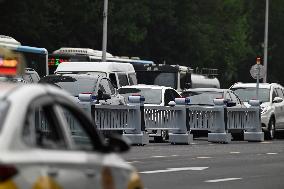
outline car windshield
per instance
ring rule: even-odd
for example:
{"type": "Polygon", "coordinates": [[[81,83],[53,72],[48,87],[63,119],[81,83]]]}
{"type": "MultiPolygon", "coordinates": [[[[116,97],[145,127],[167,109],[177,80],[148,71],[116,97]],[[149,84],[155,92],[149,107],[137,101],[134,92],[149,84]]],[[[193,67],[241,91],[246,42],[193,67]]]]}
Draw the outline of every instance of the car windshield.
{"type": "Polygon", "coordinates": [[[128,104],[128,96],[135,95],[140,95],[145,97],[145,104],[161,104],[162,102],[162,91],[161,89],[143,88],[121,88],[118,90],[119,94],[121,94],[126,100],[128,104]]]}
{"type": "Polygon", "coordinates": [[[181,94],[181,96],[186,97],[190,97],[190,104],[195,105],[214,105],[213,100],[217,98],[223,98],[223,94],[222,92],[208,91],[186,91],[181,94]]]}
{"type": "MultiPolygon", "coordinates": [[[[232,90],[239,96],[240,100],[244,102],[248,102],[249,100],[256,99],[256,88],[254,87],[241,87],[237,88],[233,88],[230,90],[232,90]]],[[[259,88],[259,100],[262,102],[269,102],[270,96],[270,90],[266,88],[259,88]]]]}
{"type": "Polygon", "coordinates": [[[72,94],[72,96],[74,96],[79,97],[77,96],[81,93],[92,93],[95,89],[97,82],[98,78],[96,77],[85,76],[75,75],[54,75],[52,76],[48,76],[42,79],[41,79],[40,83],[47,83],[52,84],[65,90],[72,94]]]}

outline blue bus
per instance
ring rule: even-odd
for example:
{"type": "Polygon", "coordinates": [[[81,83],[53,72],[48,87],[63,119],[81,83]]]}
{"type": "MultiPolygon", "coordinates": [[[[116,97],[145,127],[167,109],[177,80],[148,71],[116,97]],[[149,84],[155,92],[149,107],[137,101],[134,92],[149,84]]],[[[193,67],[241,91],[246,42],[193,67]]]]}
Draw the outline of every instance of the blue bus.
{"type": "Polygon", "coordinates": [[[0,35],[0,47],[7,48],[18,53],[21,53],[25,60],[27,65],[26,66],[27,68],[31,68],[35,70],[39,75],[41,77],[42,77],[49,74],[48,65],[48,52],[45,48],[41,48],[26,46],[20,45],[22,44],[13,38],[8,36],[0,35]]]}

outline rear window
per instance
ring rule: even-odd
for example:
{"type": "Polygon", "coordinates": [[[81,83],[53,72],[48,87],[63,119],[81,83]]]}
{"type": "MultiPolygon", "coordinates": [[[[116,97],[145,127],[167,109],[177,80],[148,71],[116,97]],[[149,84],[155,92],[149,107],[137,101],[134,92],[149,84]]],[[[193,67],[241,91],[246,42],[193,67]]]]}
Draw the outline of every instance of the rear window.
{"type": "Polygon", "coordinates": [[[66,75],[62,76],[58,75],[59,76],[55,75],[56,76],[48,76],[40,80],[40,83],[46,83],[54,85],[65,90],[71,94],[73,96],[79,97],[77,96],[81,93],[90,93],[94,92],[97,82],[97,77],[86,77],[66,75]]]}
{"type": "Polygon", "coordinates": [[[9,107],[9,103],[6,101],[0,101],[0,132],[2,128],[7,114],[9,107]]]}
{"type": "MultiPolygon", "coordinates": [[[[254,87],[239,87],[237,88],[232,88],[230,89],[236,93],[234,94],[237,94],[241,101],[246,102],[250,101],[248,100],[256,99],[256,88],[254,87]]],[[[258,97],[261,102],[269,102],[270,98],[270,89],[264,88],[259,88],[258,95],[259,93],[259,97],[258,97]]]]}
{"type": "Polygon", "coordinates": [[[145,104],[157,104],[157,105],[162,103],[162,90],[160,89],[142,88],[120,88],[118,91],[118,93],[122,95],[126,100],[128,103],[128,96],[135,95],[140,95],[145,97],[145,104]]]}
{"type": "Polygon", "coordinates": [[[214,104],[213,100],[217,98],[223,98],[223,94],[222,92],[200,91],[187,91],[182,93],[181,96],[185,97],[189,97],[190,99],[190,104],[197,105],[214,105],[214,104]]]}

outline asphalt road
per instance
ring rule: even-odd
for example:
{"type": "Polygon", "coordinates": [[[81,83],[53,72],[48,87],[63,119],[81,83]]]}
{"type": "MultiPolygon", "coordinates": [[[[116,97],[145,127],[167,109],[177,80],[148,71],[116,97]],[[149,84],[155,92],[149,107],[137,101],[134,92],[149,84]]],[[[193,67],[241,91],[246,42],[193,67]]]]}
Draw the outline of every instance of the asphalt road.
{"type": "Polygon", "coordinates": [[[244,189],[248,188],[253,189],[255,188],[284,189],[284,140],[280,139],[258,143],[254,143],[242,141],[234,141],[229,144],[213,144],[208,142],[204,139],[194,140],[194,144],[188,145],[171,145],[167,143],[155,144],[152,143],[145,146],[133,146],[130,152],[123,155],[127,161],[137,168],[147,189],[204,189],[208,188],[213,189],[244,189]]]}

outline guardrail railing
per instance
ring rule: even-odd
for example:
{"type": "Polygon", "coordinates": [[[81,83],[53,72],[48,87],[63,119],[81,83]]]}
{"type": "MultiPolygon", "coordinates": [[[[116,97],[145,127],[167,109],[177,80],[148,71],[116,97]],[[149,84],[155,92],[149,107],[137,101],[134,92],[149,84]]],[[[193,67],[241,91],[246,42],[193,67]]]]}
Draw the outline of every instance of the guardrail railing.
{"type": "Polygon", "coordinates": [[[87,111],[90,111],[98,130],[122,130],[124,135],[131,139],[133,144],[147,144],[149,141],[149,137],[146,131],[153,130],[165,130],[169,131],[169,142],[173,144],[183,143],[190,144],[192,140],[190,133],[191,130],[209,130],[208,141],[213,142],[227,143],[231,141],[231,136],[230,131],[235,130],[239,130],[244,132],[244,140],[253,141],[264,141],[264,136],[261,130],[260,117],[260,107],[258,101],[250,101],[251,107],[249,108],[226,107],[223,99],[215,99],[214,102],[215,106],[211,107],[202,107],[187,105],[184,99],[177,99],[169,106],[152,106],[144,105],[143,101],[143,97],[137,96],[130,96],[128,105],[104,105],[89,103],[90,108],[87,108],[85,103],[83,108],[87,111]]]}

